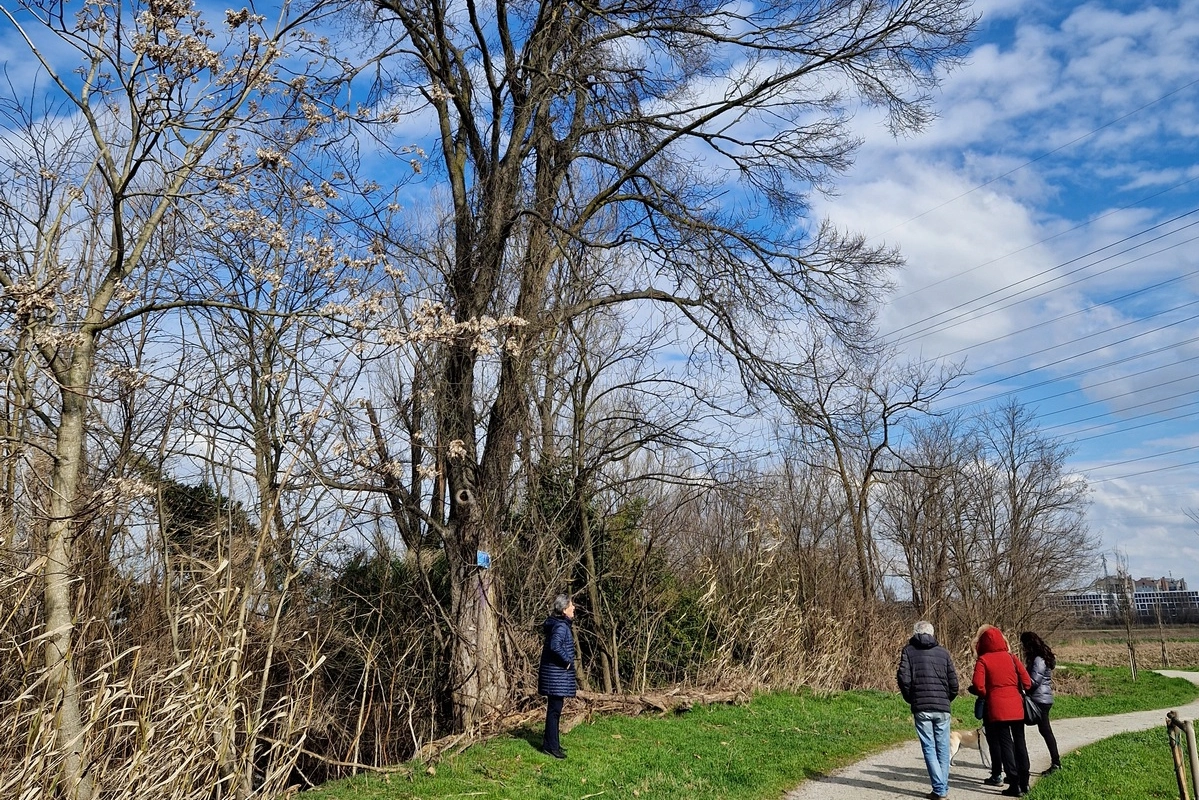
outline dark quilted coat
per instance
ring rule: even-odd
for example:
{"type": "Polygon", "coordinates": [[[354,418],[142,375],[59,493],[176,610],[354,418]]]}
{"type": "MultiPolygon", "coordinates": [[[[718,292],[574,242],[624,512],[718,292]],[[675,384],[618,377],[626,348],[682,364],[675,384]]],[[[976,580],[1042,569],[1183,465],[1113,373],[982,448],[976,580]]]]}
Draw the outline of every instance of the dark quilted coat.
{"type": "Polygon", "coordinates": [[[577,687],[574,659],[575,651],[572,633],[572,622],[563,615],[553,614],[543,622],[544,643],[538,671],[538,693],[547,696],[572,697],[576,695],[577,687]]]}
{"type": "Polygon", "coordinates": [[[989,628],[981,634],[978,643],[978,657],[973,674],[972,689],[974,693],[985,697],[985,722],[1009,722],[1020,721],[1024,719],[1023,704],[1018,686],[1022,686],[1027,691],[1031,686],[1031,679],[1024,665],[1009,652],[1007,642],[998,628],[989,628]]]}
{"type": "Polygon", "coordinates": [[[959,683],[957,674],[948,651],[941,647],[931,634],[915,634],[902,650],[896,677],[900,692],[914,712],[949,712],[952,699],[959,693],[959,683]]]}

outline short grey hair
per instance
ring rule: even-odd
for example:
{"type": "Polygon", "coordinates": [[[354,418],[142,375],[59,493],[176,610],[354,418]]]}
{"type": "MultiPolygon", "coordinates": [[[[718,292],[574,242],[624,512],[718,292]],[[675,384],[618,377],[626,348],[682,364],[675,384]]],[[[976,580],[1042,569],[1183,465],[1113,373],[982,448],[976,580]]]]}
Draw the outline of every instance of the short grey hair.
{"type": "Polygon", "coordinates": [[[923,634],[934,635],[934,627],[932,623],[926,620],[922,620],[915,623],[913,629],[913,633],[917,635],[923,634]]]}
{"type": "Polygon", "coordinates": [[[567,594],[559,594],[555,596],[553,603],[553,611],[557,613],[564,613],[565,609],[571,604],[571,597],[567,594]]]}

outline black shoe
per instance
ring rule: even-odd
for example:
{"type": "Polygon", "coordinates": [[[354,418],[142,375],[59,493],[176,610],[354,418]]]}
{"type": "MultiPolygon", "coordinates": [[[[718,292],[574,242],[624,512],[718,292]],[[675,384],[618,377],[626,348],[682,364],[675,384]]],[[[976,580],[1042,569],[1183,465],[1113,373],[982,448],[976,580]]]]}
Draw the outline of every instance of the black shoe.
{"type": "Polygon", "coordinates": [[[566,753],[560,749],[556,750],[550,750],[542,747],[542,752],[555,758],[560,759],[566,759],[566,753]]]}
{"type": "Polygon", "coordinates": [[[1061,764],[1052,764],[1049,768],[1042,772],[1041,773],[1042,776],[1048,776],[1061,769],[1061,764]]]}
{"type": "Polygon", "coordinates": [[[994,786],[999,786],[1003,784],[1005,779],[1000,775],[992,775],[982,781],[985,785],[994,786]]]}
{"type": "Polygon", "coordinates": [[[1026,794],[1025,790],[1015,785],[1014,784],[1001,792],[1002,796],[1022,797],[1026,794]]]}

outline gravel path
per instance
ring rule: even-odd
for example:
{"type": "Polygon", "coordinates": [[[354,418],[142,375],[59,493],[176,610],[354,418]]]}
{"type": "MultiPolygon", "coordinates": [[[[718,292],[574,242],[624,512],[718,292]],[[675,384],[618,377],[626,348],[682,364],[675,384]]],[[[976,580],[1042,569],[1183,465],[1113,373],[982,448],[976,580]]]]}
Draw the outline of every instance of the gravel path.
{"type": "MultiPolygon", "coordinates": [[[[892,800],[896,798],[926,798],[931,788],[918,743],[913,738],[912,742],[869,756],[864,760],[825,776],[807,781],[785,795],[784,800],[892,800]]],[[[1165,726],[1167,709],[1100,717],[1053,719],[1053,729],[1062,755],[1083,746],[1119,733],[1165,726]]],[[[984,786],[982,782],[990,773],[982,764],[977,749],[963,747],[954,759],[950,772],[950,797],[954,800],[995,800],[1003,787],[984,786]]],[[[1042,739],[1033,727],[1026,730],[1034,784],[1040,772],[1049,766],[1049,756],[1042,739]]],[[[1188,719],[1199,718],[1199,700],[1176,708],[1181,717],[1188,719]]],[[[1162,675],[1185,678],[1199,684],[1199,673],[1168,670],[1160,670],[1162,675]]]]}

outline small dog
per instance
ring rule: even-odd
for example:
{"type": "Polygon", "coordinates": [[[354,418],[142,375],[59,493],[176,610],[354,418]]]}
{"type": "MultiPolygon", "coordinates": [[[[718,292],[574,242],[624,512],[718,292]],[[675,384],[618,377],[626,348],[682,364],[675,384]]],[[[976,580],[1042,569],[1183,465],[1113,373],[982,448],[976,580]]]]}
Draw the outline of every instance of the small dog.
{"type": "Polygon", "coordinates": [[[950,742],[951,752],[950,759],[951,763],[962,746],[977,747],[983,766],[989,768],[989,750],[986,746],[985,735],[982,728],[965,731],[950,731],[950,742]]]}

